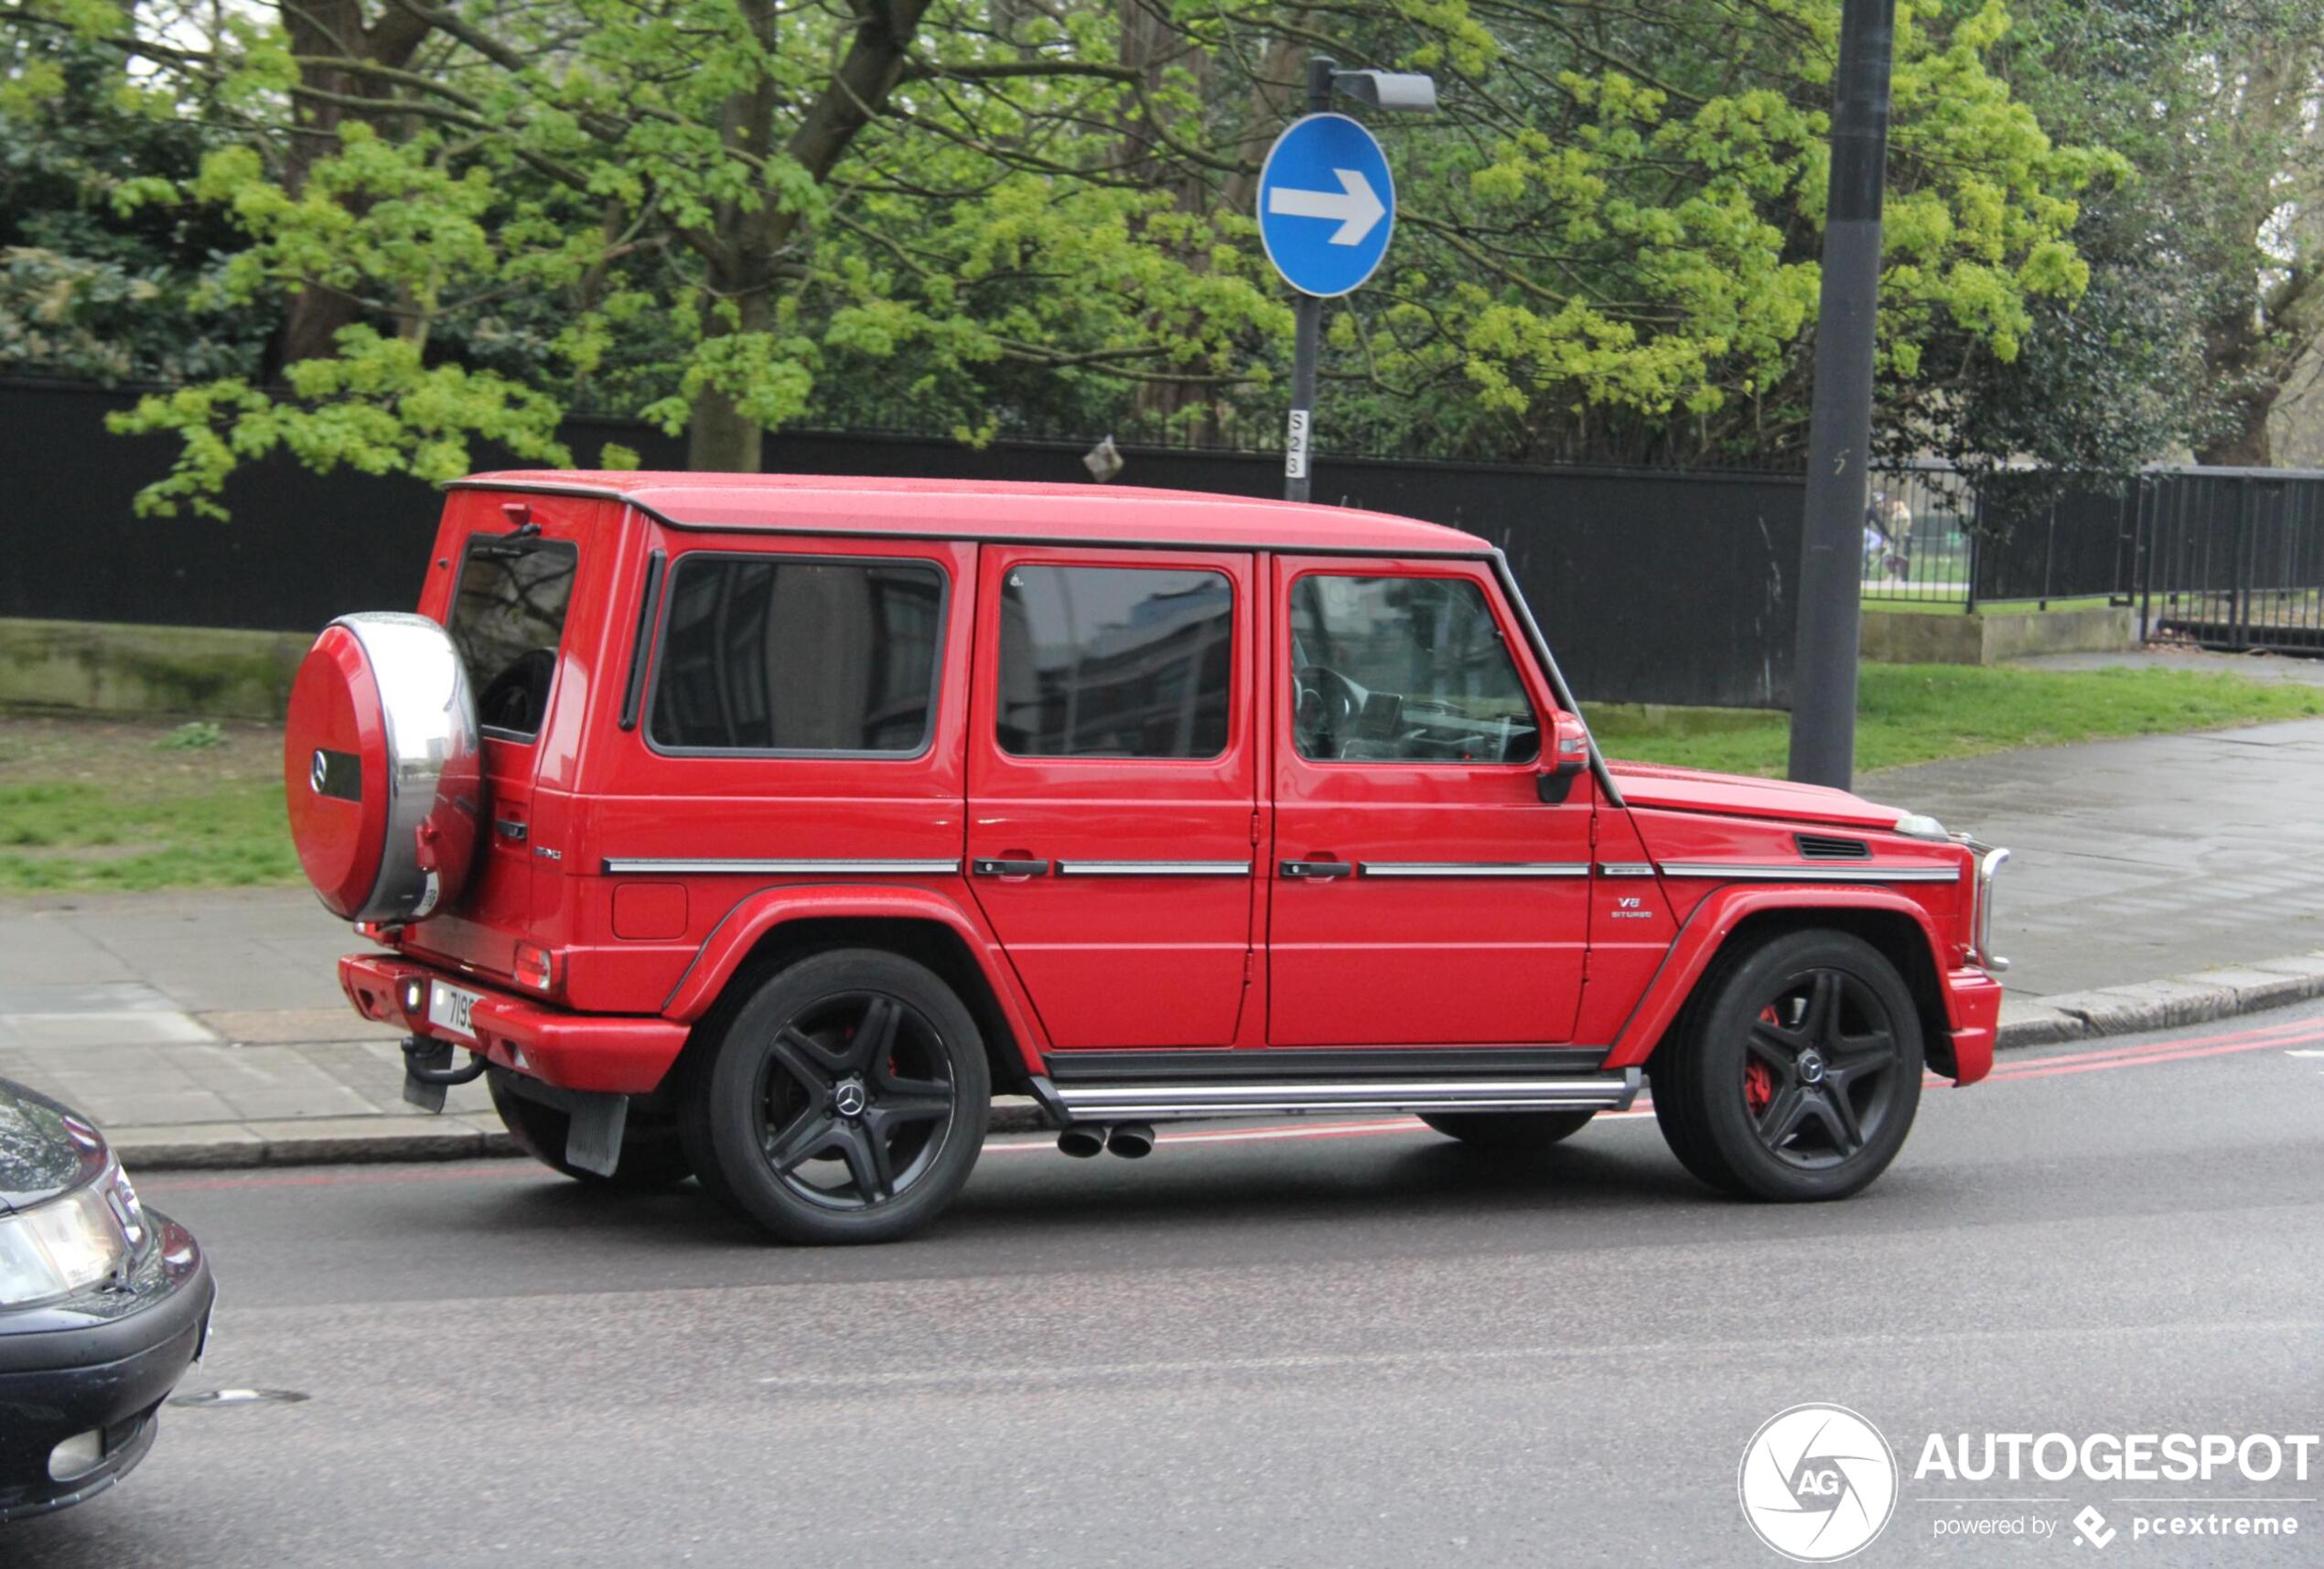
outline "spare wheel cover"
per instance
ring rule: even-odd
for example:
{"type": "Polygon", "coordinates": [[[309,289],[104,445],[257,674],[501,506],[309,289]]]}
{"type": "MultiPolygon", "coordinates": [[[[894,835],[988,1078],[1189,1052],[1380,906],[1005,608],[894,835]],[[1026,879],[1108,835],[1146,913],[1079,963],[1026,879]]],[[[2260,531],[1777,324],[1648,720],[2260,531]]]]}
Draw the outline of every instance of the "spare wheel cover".
{"type": "Polygon", "coordinates": [[[296,672],[288,706],[284,771],[289,820],[301,865],[328,908],[348,919],[390,922],[421,919],[458,899],[472,862],[484,805],[475,707],[460,659],[441,626],[419,615],[369,613],[341,618],[326,628],[296,672]]]}

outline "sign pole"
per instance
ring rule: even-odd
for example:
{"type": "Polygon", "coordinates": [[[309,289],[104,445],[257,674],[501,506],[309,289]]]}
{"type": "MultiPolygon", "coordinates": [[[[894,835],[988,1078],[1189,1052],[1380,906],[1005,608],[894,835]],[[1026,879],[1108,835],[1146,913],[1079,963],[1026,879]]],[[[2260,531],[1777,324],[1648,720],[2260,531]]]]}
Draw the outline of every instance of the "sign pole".
{"type": "MultiPolygon", "coordinates": [[[[1301,290],[1296,301],[1295,353],[1286,446],[1285,500],[1307,502],[1311,489],[1310,459],[1322,300],[1301,290]]],[[[1307,112],[1311,114],[1327,112],[1330,108],[1336,61],[1328,57],[1310,55],[1307,64],[1307,112]]]]}
{"type": "Polygon", "coordinates": [[[1814,366],[1797,617],[1789,778],[1844,789],[1852,784],[1877,295],[1879,283],[1885,156],[1889,118],[1894,0],[1843,0],[1814,366]]]}
{"type": "Polygon", "coordinates": [[[1303,293],[1296,297],[1295,354],[1286,447],[1285,500],[1303,502],[1311,499],[1309,452],[1317,383],[1317,373],[1322,300],[1303,293]]]}

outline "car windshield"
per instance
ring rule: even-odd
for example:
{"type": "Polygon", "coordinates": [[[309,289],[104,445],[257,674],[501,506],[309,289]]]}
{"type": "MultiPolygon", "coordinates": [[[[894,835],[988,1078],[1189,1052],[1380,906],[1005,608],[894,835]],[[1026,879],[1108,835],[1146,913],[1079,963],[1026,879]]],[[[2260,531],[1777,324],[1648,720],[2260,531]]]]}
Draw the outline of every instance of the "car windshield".
{"type": "Polygon", "coordinates": [[[530,740],[537,734],[545,713],[577,563],[577,551],[570,543],[485,536],[471,540],[466,552],[447,630],[463,661],[483,728],[505,738],[530,740]]]}

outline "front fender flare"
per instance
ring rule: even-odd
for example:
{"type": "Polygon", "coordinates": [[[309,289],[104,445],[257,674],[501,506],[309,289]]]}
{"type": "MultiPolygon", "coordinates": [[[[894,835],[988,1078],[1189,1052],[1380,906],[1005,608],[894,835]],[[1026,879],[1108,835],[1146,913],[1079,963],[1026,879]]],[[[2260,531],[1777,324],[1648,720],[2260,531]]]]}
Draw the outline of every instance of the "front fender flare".
{"type": "Polygon", "coordinates": [[[872,885],[785,884],[742,897],[720,921],[662,1005],[662,1016],[692,1024],[710,1010],[737,970],[764,937],[783,925],[808,919],[858,919],[929,922],[946,928],[962,940],[996,1000],[1028,1072],[1040,1073],[1045,1040],[996,938],[970,908],[933,888],[872,885]]]}
{"type": "MultiPolygon", "coordinates": [[[[1833,910],[1891,912],[1910,918],[1927,945],[1935,973],[1942,979],[1948,972],[1942,940],[1925,908],[1896,891],[1877,887],[1795,886],[1771,887],[1730,884],[1714,889],[1695,906],[1640,1003],[1618,1036],[1602,1066],[1609,1070],[1644,1064],[1716,953],[1744,920],[1770,910],[1833,910]]],[[[1949,1026],[1958,1024],[1950,988],[1939,984],[1949,1026]]]]}

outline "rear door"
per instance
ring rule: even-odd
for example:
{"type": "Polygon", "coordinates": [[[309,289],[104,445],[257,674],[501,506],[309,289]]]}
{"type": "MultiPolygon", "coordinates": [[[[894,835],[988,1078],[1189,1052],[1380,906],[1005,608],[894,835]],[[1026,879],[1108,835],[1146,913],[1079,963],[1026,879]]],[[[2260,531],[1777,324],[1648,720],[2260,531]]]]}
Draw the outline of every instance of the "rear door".
{"type": "Polygon", "coordinates": [[[514,942],[537,926],[535,813],[543,780],[568,770],[577,745],[583,702],[560,702],[578,680],[585,693],[590,648],[568,647],[568,623],[589,592],[597,592],[608,565],[592,549],[610,504],[584,498],[529,497],[509,502],[482,492],[456,492],[454,521],[467,523],[465,534],[439,543],[437,574],[452,579],[441,615],[466,669],[479,719],[486,812],[468,891],[448,913],[422,924],[415,945],[496,973],[511,973],[514,942]]]}
{"type": "Polygon", "coordinates": [[[968,745],[970,884],[1057,1048],[1218,1047],[1235,1043],[1251,975],[1259,768],[1254,715],[1253,559],[1250,554],[983,545],[975,670],[968,745]]]}
{"type": "Polygon", "coordinates": [[[1269,1046],[1318,1047],[1552,1044],[1569,1040],[1578,1011],[1587,935],[1594,783],[1583,774],[1558,805],[1541,801],[1542,750],[1555,707],[1484,563],[1276,558],[1275,575],[1274,877],[1269,923],[1269,1046]]]}

